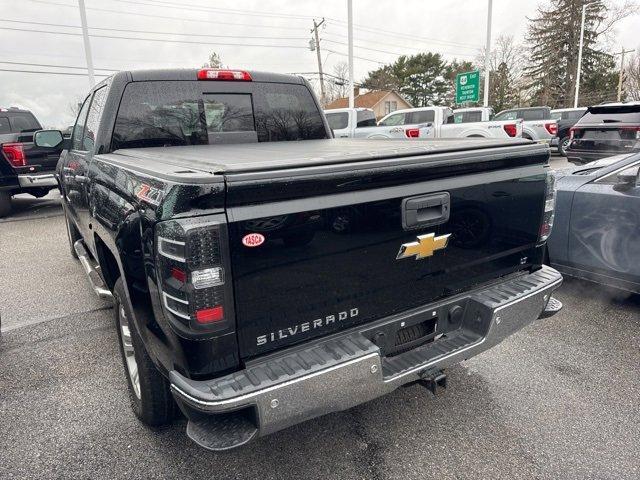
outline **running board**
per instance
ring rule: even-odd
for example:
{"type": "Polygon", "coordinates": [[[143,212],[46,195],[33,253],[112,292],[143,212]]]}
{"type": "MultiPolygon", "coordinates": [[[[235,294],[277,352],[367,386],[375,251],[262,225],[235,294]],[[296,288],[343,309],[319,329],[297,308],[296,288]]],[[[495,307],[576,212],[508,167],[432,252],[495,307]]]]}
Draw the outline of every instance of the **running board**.
{"type": "Polygon", "coordinates": [[[112,292],[108,289],[99,273],[100,266],[91,258],[85,247],[83,240],[79,240],[74,243],[74,249],[82,265],[94,291],[98,297],[106,299],[112,299],[113,297],[112,292]]]}

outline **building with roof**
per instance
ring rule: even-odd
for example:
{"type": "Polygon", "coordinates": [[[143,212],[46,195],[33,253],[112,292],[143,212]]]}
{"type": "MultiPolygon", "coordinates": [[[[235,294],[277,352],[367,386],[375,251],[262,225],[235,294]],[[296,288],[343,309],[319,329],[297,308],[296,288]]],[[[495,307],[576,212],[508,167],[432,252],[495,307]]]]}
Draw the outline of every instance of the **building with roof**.
{"type": "MultiPolygon", "coordinates": [[[[377,120],[394,111],[400,109],[412,108],[414,107],[395,90],[375,90],[360,94],[358,87],[354,90],[355,98],[355,108],[369,108],[373,110],[377,120]]],[[[348,108],[349,104],[348,96],[334,100],[325,106],[325,110],[341,108],[348,108]]]]}

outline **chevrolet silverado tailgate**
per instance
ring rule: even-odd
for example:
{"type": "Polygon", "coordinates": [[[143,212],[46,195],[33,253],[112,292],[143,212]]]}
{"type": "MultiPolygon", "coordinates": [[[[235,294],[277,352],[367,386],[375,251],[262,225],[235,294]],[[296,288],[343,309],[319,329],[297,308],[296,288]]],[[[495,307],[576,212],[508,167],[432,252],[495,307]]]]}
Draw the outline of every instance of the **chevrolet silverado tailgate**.
{"type": "Polygon", "coordinates": [[[366,161],[313,167],[226,173],[229,237],[238,339],[241,357],[247,358],[414,308],[508,274],[538,266],[541,249],[537,247],[544,207],[548,149],[532,144],[487,149],[424,154],[401,159],[366,161]]]}

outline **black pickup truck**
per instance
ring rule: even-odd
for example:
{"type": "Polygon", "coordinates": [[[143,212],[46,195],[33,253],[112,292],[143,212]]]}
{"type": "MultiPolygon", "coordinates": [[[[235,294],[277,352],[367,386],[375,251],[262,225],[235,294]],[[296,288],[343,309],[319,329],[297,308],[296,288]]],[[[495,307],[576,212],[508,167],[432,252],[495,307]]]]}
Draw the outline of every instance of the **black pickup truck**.
{"type": "Polygon", "coordinates": [[[27,193],[39,198],[46,195],[50,190],[58,186],[54,174],[61,150],[62,142],[53,148],[48,144],[44,146],[38,147],[33,144],[33,135],[35,131],[42,129],[41,125],[30,111],[12,107],[10,108],[0,108],[0,218],[8,215],[11,211],[11,199],[14,194],[27,193]]]}
{"type": "MultiPolygon", "coordinates": [[[[267,73],[208,69],[119,72],[96,86],[87,98],[57,169],[72,253],[79,257],[97,294],[114,298],[115,317],[133,409],[142,422],[157,426],[171,421],[176,403],[188,419],[187,433],[198,445],[221,451],[306,420],[359,404],[416,381],[434,391],[445,385],[444,368],[485,351],[536,319],[552,315],[562,306],[550,296],[563,280],[558,272],[542,264],[545,244],[553,219],[554,187],[548,164],[549,148],[521,139],[489,140],[481,139],[408,142],[401,140],[335,140],[308,83],[298,77],[267,73]],[[335,220],[350,211],[350,229],[333,228],[335,220]]],[[[55,145],[56,130],[36,133],[55,145]]]]}

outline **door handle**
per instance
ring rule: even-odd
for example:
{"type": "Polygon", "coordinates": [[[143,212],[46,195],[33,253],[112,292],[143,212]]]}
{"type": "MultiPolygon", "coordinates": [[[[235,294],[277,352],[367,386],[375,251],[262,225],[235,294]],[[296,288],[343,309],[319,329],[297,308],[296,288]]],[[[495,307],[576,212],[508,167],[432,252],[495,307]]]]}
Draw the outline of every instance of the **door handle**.
{"type": "Polygon", "coordinates": [[[442,224],[448,222],[450,215],[450,196],[448,192],[441,192],[439,193],[418,196],[403,199],[401,207],[402,209],[402,223],[405,230],[413,229],[442,224]]]}

